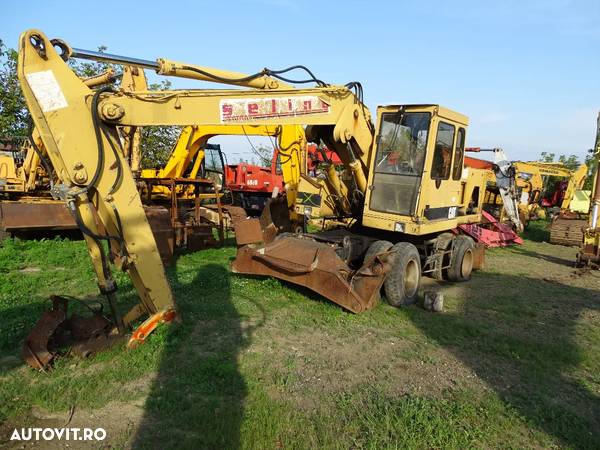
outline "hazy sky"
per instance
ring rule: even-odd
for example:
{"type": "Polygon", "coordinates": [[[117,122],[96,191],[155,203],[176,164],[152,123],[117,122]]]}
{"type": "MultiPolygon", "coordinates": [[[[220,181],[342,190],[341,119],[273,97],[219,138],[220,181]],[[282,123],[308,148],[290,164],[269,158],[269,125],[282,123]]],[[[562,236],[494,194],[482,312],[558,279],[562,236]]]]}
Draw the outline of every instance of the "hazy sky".
{"type": "MultiPolygon", "coordinates": [[[[16,47],[19,33],[28,28],[39,28],[50,37],[60,37],[74,47],[93,49],[106,44],[109,52],[148,59],[160,57],[242,72],[255,72],[264,67],[281,68],[296,64],[307,64],[320,79],[336,84],[357,80],[363,84],[366,102],[373,111],[378,104],[401,103],[439,103],[469,116],[471,121],[467,137],[468,146],[503,147],[511,159],[536,159],[542,151],[582,155],[593,145],[596,118],[600,105],[600,0],[578,1],[561,0],[479,1],[318,1],[288,0],[170,1],[118,2],[106,0],[99,2],[72,1],[0,0],[0,37],[9,47],[16,47]]],[[[231,160],[248,151],[249,143],[244,139],[219,139],[231,160]]],[[[175,87],[201,87],[203,83],[177,79],[175,87]]]]}

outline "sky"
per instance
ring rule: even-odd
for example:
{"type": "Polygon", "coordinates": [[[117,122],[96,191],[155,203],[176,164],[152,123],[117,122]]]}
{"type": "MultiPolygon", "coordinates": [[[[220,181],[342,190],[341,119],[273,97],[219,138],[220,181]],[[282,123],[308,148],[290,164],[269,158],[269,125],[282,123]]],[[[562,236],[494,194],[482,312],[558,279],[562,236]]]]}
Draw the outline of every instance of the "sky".
{"type": "MultiPolygon", "coordinates": [[[[102,44],[112,53],[152,60],[161,57],[195,64],[253,74],[264,67],[277,69],[296,64],[305,64],[321,79],[333,84],[359,81],[363,84],[365,101],[373,113],[379,104],[437,103],[470,117],[467,146],[502,147],[512,160],[538,159],[541,152],[583,156],[593,145],[597,115],[600,108],[600,0],[412,1],[326,1],[298,0],[156,1],[132,2],[105,0],[101,2],[30,0],[26,1],[0,0],[0,37],[7,46],[16,48],[19,34],[28,28],[39,28],[51,38],[62,38],[73,47],[95,50],[102,44]]],[[[245,138],[215,138],[231,160],[251,157],[250,145],[245,138]]],[[[207,84],[190,80],[173,80],[176,88],[201,88],[207,84]]],[[[252,138],[253,145],[270,145],[268,140],[252,138]]]]}

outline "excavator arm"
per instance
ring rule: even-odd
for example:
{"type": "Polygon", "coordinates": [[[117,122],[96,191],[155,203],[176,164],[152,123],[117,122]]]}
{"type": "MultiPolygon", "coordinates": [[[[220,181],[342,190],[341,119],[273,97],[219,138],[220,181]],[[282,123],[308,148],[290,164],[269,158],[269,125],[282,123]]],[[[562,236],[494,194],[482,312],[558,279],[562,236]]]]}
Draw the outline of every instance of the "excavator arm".
{"type": "Polygon", "coordinates": [[[147,221],[133,177],[123,154],[117,128],[104,126],[98,112],[98,104],[102,93],[109,89],[93,91],[75,75],[55,49],[56,42],[51,41],[38,30],[29,30],[21,35],[19,43],[18,76],[27,105],[50,160],[60,182],[55,188],[56,193],[66,202],[84,236],[97,275],[100,292],[107,297],[115,323],[121,333],[143,315],[150,316],[132,335],[130,343],[143,341],[147,334],[161,321],[170,320],[174,317],[175,305],[153,235],[147,221]],[[124,314],[120,314],[116,302],[116,284],[112,276],[103,241],[119,249],[121,269],[128,273],[140,297],[140,303],[124,314]]]}

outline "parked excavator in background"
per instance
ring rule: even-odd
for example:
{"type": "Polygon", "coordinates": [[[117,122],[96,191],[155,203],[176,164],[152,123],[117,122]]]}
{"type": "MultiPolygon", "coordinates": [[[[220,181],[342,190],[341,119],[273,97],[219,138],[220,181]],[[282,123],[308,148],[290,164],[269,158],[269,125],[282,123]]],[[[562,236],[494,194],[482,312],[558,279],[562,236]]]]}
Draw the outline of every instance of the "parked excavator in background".
{"type": "Polygon", "coordinates": [[[577,256],[577,261],[578,265],[591,267],[596,269],[600,268],[600,111],[597,119],[596,136],[593,149],[594,153],[595,166],[594,181],[592,185],[592,189],[590,206],[587,223],[584,228],[580,251],[577,256]]]}
{"type": "MultiPolygon", "coordinates": [[[[75,220],[53,189],[57,176],[48,160],[46,149],[37,129],[34,126],[29,136],[16,138],[2,138],[0,146],[0,237],[4,234],[34,235],[39,237],[39,232],[61,232],[65,230],[78,230],[75,220]]],[[[110,68],[99,74],[81,80],[88,88],[96,88],[114,83],[120,79],[120,89],[131,90],[146,88],[146,80],[143,72],[135,67],[125,66],[121,76],[117,77],[114,69],[110,68]]],[[[134,171],[138,171],[140,162],[139,147],[140,133],[138,129],[131,127],[124,127],[119,130],[123,143],[122,147],[129,165],[134,171]]]]}
{"type": "Polygon", "coordinates": [[[588,168],[586,164],[581,164],[577,169],[572,170],[559,163],[548,163],[533,161],[515,161],[514,165],[517,172],[517,185],[521,188],[520,207],[527,221],[538,218],[545,219],[549,210],[552,221],[550,228],[550,243],[557,244],[579,246],[583,237],[583,229],[587,221],[586,217],[589,210],[589,193],[582,190],[588,173],[588,168]]]}
{"type": "MultiPolygon", "coordinates": [[[[283,204],[285,217],[318,218],[347,221],[348,227],[323,232],[286,234],[285,226],[261,219],[263,226],[246,232],[257,241],[240,247],[231,268],[236,272],[272,276],[305,286],[356,314],[377,304],[382,286],[388,302],[396,307],[416,301],[422,274],[452,281],[468,280],[482,258],[484,248],[463,232],[461,226],[481,224],[488,170],[464,167],[464,151],[468,119],[463,115],[435,104],[379,106],[375,125],[363,100],[362,87],[357,81],[342,85],[326,84],[301,65],[279,71],[266,69],[251,76],[161,59],[149,61],[72,48],[60,40],[50,40],[39,30],[29,30],[20,37],[18,75],[29,109],[59,180],[54,188],[69,207],[85,237],[102,292],[107,298],[114,321],[94,328],[93,340],[107,340],[115,324],[120,336],[142,316],[149,316],[131,335],[131,344],[142,342],[160,322],[174,320],[176,308],[132,173],[124,158],[118,131],[121,127],[166,126],[233,126],[306,127],[307,140],[335,152],[344,166],[340,171],[331,161],[320,176],[312,177],[297,164],[288,178],[299,177],[297,185],[286,182],[287,201],[283,204]],[[156,70],[158,74],[241,86],[247,89],[205,89],[154,91],[89,89],[64,62],[73,57],[92,59],[156,70]],[[127,272],[140,296],[140,303],[122,316],[115,301],[116,288],[101,241],[110,241],[119,268],[127,272]],[[293,88],[286,72],[304,69],[309,78],[295,83],[312,82],[316,87],[293,88]]],[[[40,367],[53,353],[47,348],[49,331],[74,324],[66,319],[66,301],[57,301],[26,342],[25,351],[40,367]]],[[[289,156],[301,159],[303,148],[289,156]]],[[[280,143],[280,151],[290,151],[280,143]]]]}
{"type": "MultiPolygon", "coordinates": [[[[250,216],[260,215],[269,199],[275,197],[280,193],[285,193],[286,182],[283,175],[283,169],[288,164],[287,157],[281,155],[279,149],[275,146],[269,168],[244,162],[236,164],[226,164],[225,169],[225,186],[231,192],[233,204],[244,208],[250,216]]],[[[334,152],[323,147],[319,148],[316,144],[309,143],[306,147],[306,173],[313,177],[317,176],[323,165],[331,163],[338,167],[342,167],[342,162],[334,152]]]]}
{"type": "Polygon", "coordinates": [[[55,175],[41,163],[40,155],[45,151],[37,132],[31,137],[1,139],[0,144],[0,236],[9,234],[46,231],[71,230],[77,229],[76,224],[63,203],[54,199],[51,194],[51,189],[55,181],[55,175]]]}

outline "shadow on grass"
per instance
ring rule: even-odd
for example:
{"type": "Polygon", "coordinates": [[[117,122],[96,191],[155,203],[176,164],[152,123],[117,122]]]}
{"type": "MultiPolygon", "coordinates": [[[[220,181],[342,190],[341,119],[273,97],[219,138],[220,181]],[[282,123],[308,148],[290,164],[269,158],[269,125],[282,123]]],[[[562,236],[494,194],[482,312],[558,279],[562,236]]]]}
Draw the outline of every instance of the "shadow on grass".
{"type": "MultiPolygon", "coordinates": [[[[223,448],[234,449],[240,446],[239,438],[247,387],[238,369],[238,353],[249,344],[254,325],[245,326],[231,300],[230,273],[222,265],[209,264],[201,268],[189,284],[176,279],[172,285],[182,320],[180,324],[169,327],[160,365],[144,407],[144,416],[133,443],[133,448],[223,448]]],[[[178,275],[173,269],[170,274],[178,275]]]]}
{"type": "Polygon", "coordinates": [[[574,268],[576,267],[576,263],[575,259],[563,258],[558,257],[551,255],[528,250],[520,246],[514,246],[510,248],[512,252],[539,259],[547,261],[556,264],[560,265],[574,268]]]}
{"type": "Polygon", "coordinates": [[[599,381],[596,374],[585,370],[585,358],[592,358],[600,336],[597,325],[587,313],[600,310],[600,291],[578,288],[530,278],[488,273],[475,274],[473,281],[460,285],[459,295],[466,298],[460,311],[441,314],[429,314],[415,308],[407,310],[410,318],[424,333],[456,356],[494,390],[510,410],[516,411],[530,426],[555,437],[567,447],[578,448],[600,448],[600,397],[584,383],[589,380],[591,386],[599,381]]]}

